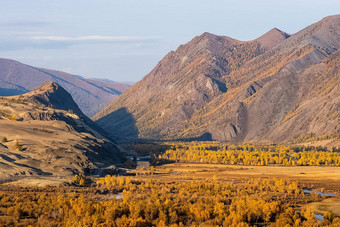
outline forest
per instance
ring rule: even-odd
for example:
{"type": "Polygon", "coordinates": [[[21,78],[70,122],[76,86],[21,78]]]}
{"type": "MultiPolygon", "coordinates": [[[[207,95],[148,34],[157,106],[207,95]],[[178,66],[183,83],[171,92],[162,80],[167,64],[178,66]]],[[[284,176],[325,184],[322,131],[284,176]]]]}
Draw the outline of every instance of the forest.
{"type": "Polygon", "coordinates": [[[218,179],[199,179],[185,180],[177,182],[169,181],[165,178],[157,180],[130,177],[114,176],[107,176],[98,180],[97,183],[86,186],[66,186],[38,188],[26,188],[2,187],[0,194],[0,220],[1,226],[126,226],[260,226],[340,226],[340,219],[329,212],[325,214],[322,222],[318,221],[309,208],[299,208],[299,204],[322,200],[324,196],[316,194],[305,194],[302,189],[297,183],[281,179],[256,179],[240,182],[218,179]],[[123,198],[116,197],[117,193],[122,193],[123,198]]]}
{"type": "Polygon", "coordinates": [[[234,144],[215,142],[165,142],[152,144],[130,144],[124,148],[133,149],[140,158],[150,154],[152,164],[149,168],[125,169],[103,177],[88,176],[78,174],[60,186],[31,187],[17,186],[7,183],[0,184],[0,226],[158,226],[269,226],[273,227],[290,226],[340,226],[340,216],[329,209],[317,214],[308,204],[325,201],[332,196],[326,194],[308,193],[304,189],[327,191],[338,193],[340,189],[337,181],[329,181],[333,175],[307,175],[309,166],[325,169],[340,166],[340,152],[335,148],[313,147],[273,144],[234,144]],[[283,169],[275,173],[286,172],[285,169],[301,168],[297,174],[287,175],[247,175],[247,171],[255,172],[255,166],[266,169],[272,166],[283,169]],[[321,214],[322,219],[316,217],[321,214]]]}
{"type": "Polygon", "coordinates": [[[242,144],[238,145],[218,143],[212,143],[210,144],[193,142],[195,143],[168,143],[169,148],[164,153],[160,154],[156,157],[159,161],[164,160],[179,162],[198,163],[221,164],[254,165],[259,165],[263,166],[276,164],[286,166],[340,166],[340,150],[336,148],[329,149],[325,147],[318,147],[308,146],[310,147],[270,144],[266,145],[262,144],[242,144]]]}

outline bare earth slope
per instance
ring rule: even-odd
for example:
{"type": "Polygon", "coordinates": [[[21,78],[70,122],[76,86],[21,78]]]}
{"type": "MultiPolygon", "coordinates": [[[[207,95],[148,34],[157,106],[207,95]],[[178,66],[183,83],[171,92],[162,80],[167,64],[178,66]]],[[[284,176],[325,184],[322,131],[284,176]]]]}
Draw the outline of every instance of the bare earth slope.
{"type": "Polygon", "coordinates": [[[35,89],[42,83],[46,81],[55,81],[66,89],[71,95],[80,108],[86,115],[90,117],[97,113],[111,101],[131,86],[128,85],[109,81],[105,82],[87,79],[69,74],[64,72],[39,68],[23,64],[14,60],[4,59],[0,59],[0,95],[4,96],[11,95],[19,95],[35,89]]]}
{"type": "Polygon", "coordinates": [[[340,15],[325,18],[293,35],[289,35],[277,29],[273,29],[259,38],[252,41],[242,42],[226,37],[205,33],[166,55],[148,75],[92,118],[114,136],[126,138],[171,139],[195,138],[240,141],[269,141],[286,141],[303,134],[312,132],[318,135],[339,133],[339,69],[340,25],[340,15]]]}
{"type": "Polygon", "coordinates": [[[107,165],[117,164],[125,160],[116,144],[107,138],[104,131],[83,114],[73,100],[70,94],[55,82],[46,82],[34,91],[19,96],[5,97],[0,97],[0,138],[6,138],[1,140],[0,147],[0,178],[3,179],[11,176],[20,175],[50,175],[63,176],[84,171],[89,168],[98,168],[107,165]],[[19,146],[16,145],[18,140],[19,146]]]}

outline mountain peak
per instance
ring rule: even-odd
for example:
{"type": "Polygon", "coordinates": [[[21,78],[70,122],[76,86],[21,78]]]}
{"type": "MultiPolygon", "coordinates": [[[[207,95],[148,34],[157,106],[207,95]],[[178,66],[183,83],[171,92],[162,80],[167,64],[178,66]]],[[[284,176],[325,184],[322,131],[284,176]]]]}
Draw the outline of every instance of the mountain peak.
{"type": "Polygon", "coordinates": [[[284,38],[289,38],[290,36],[289,34],[275,27],[273,28],[263,35],[274,35],[272,36],[279,35],[286,37],[284,38]]]}
{"type": "Polygon", "coordinates": [[[207,32],[202,33],[199,37],[204,38],[208,38],[209,39],[219,37],[217,35],[207,32]]]}
{"type": "Polygon", "coordinates": [[[74,101],[71,95],[62,87],[57,83],[53,81],[49,81],[45,82],[40,86],[36,89],[24,95],[25,96],[33,102],[38,104],[42,104],[46,106],[51,106],[51,105],[56,109],[67,110],[65,111],[71,110],[75,113],[79,115],[83,115],[83,114],[76,103],[74,101]]]}
{"type": "Polygon", "coordinates": [[[47,81],[45,82],[39,86],[36,90],[45,91],[43,90],[50,91],[58,91],[56,90],[60,89],[60,85],[57,83],[53,81],[47,81]]]}
{"type": "Polygon", "coordinates": [[[289,34],[282,31],[275,27],[273,28],[263,35],[256,39],[254,40],[260,42],[262,47],[266,49],[270,49],[280,43],[284,40],[290,37],[290,35],[289,34]]]}
{"type": "Polygon", "coordinates": [[[195,38],[199,38],[200,40],[205,39],[209,41],[222,42],[230,42],[234,43],[235,42],[239,42],[238,40],[231,38],[227,36],[216,35],[208,32],[205,32],[195,38]]]}

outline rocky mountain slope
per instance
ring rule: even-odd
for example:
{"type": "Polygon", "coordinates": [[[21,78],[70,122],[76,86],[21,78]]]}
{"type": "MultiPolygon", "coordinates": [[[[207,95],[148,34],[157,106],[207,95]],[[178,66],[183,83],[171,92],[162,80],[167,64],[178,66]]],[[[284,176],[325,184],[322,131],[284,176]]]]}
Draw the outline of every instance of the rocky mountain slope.
{"type": "Polygon", "coordinates": [[[17,95],[25,93],[35,89],[42,83],[48,81],[55,81],[66,89],[71,95],[80,108],[87,116],[91,117],[102,109],[111,101],[117,97],[123,92],[128,89],[131,85],[109,81],[103,81],[92,79],[86,79],[82,77],[73,75],[63,72],[48,69],[44,69],[26,65],[16,61],[7,59],[0,59],[0,96],[17,95]]]}
{"type": "Polygon", "coordinates": [[[286,141],[307,133],[319,135],[339,133],[339,57],[340,37],[340,15],[327,17],[291,36],[275,28],[253,41],[240,41],[226,37],[205,33],[166,55],[150,73],[92,118],[115,137],[119,138],[174,139],[212,139],[234,141],[286,141]]]}
{"type": "Polygon", "coordinates": [[[68,92],[56,83],[51,81],[45,83],[35,90],[19,96],[4,97],[0,97],[0,136],[1,140],[0,147],[0,175],[1,179],[12,176],[19,175],[50,175],[63,176],[83,172],[87,169],[94,169],[109,165],[120,163],[125,160],[118,146],[108,138],[105,132],[87,117],[83,114],[68,92]]]}

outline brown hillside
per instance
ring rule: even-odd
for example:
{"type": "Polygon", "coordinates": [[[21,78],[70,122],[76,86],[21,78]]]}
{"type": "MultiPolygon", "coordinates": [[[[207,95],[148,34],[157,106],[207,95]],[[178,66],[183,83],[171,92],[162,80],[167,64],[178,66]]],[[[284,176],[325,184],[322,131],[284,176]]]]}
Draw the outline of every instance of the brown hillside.
{"type": "Polygon", "coordinates": [[[110,165],[119,163],[124,160],[120,150],[115,143],[108,139],[103,131],[82,113],[69,94],[60,86],[54,82],[46,82],[36,90],[19,96],[5,97],[0,97],[0,136],[1,140],[0,147],[0,178],[3,179],[14,176],[27,175],[50,175],[63,176],[72,174],[82,172],[89,168],[99,168],[106,165],[110,165]]]}
{"type": "Polygon", "coordinates": [[[114,136],[119,137],[158,139],[173,139],[196,138],[240,141],[247,140],[264,140],[279,141],[288,140],[302,134],[312,132],[318,135],[337,133],[339,115],[334,112],[339,105],[339,95],[337,91],[339,80],[337,67],[338,55],[336,51],[340,46],[340,16],[331,16],[324,19],[290,36],[275,28],[254,41],[242,42],[226,37],[205,33],[165,56],[151,72],[120,97],[111,103],[102,111],[94,117],[100,125],[114,136]]]}

